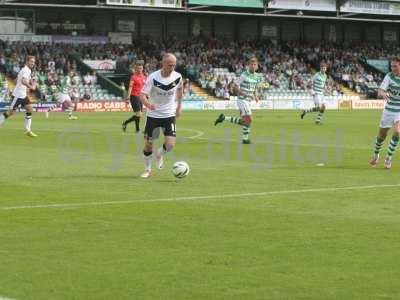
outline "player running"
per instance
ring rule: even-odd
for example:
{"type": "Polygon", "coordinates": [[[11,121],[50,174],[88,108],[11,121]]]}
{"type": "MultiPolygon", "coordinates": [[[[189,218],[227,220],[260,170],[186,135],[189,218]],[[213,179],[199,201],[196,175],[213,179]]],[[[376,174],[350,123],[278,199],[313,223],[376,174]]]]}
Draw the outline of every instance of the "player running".
{"type": "Polygon", "coordinates": [[[306,114],[312,112],[319,112],[315,121],[315,124],[321,124],[321,120],[326,108],[324,94],[327,81],[328,77],[326,73],[327,71],[327,63],[320,63],[320,71],[315,74],[312,79],[312,92],[315,106],[312,109],[304,110],[300,116],[302,120],[306,114]]]}
{"type": "Polygon", "coordinates": [[[389,72],[385,77],[378,91],[378,96],[383,97],[386,101],[385,107],[382,114],[377,138],[376,139],[374,153],[369,165],[376,167],[379,161],[379,154],[387,135],[388,131],[393,127],[393,134],[390,143],[389,143],[386,157],[384,161],[384,166],[386,169],[390,169],[392,165],[392,156],[399,142],[400,128],[400,58],[396,58],[392,60],[391,65],[392,72],[389,72]]]}
{"type": "Polygon", "coordinates": [[[25,65],[18,74],[17,79],[16,85],[13,91],[13,100],[8,111],[0,115],[0,125],[4,123],[7,119],[13,115],[18,107],[24,108],[26,112],[25,115],[25,119],[24,123],[25,127],[25,134],[30,137],[37,137],[36,133],[33,133],[31,129],[32,123],[32,105],[29,99],[27,94],[29,90],[35,90],[37,87],[37,85],[31,81],[31,77],[32,71],[35,65],[35,56],[27,56],[25,65]]]}
{"type": "Polygon", "coordinates": [[[224,114],[220,114],[218,118],[215,120],[214,125],[216,125],[225,121],[242,126],[243,133],[243,137],[242,144],[250,144],[251,142],[249,138],[250,129],[252,122],[252,114],[250,104],[251,100],[259,101],[258,94],[258,88],[261,81],[261,75],[257,73],[258,67],[258,61],[256,57],[252,57],[248,62],[248,69],[244,72],[242,74],[239,79],[239,87],[237,90],[238,97],[237,104],[239,108],[240,113],[240,117],[225,116],[224,114]]]}
{"type": "Polygon", "coordinates": [[[155,155],[158,169],[163,169],[163,155],[172,150],[176,141],[176,118],[181,115],[183,95],[183,82],[181,74],[175,71],[176,63],[176,58],[173,54],[167,53],[162,57],[162,68],[152,73],[148,76],[140,96],[140,100],[147,109],[147,115],[144,136],[145,141],[143,153],[144,153],[145,169],[141,177],[146,179],[152,175],[151,168],[151,160],[153,152],[153,140],[159,136],[160,130],[163,130],[164,138],[164,143],[162,147],[156,151],[155,155]],[[176,99],[178,100],[176,105],[176,99]]]}
{"type": "Polygon", "coordinates": [[[126,120],[122,124],[122,130],[125,132],[128,124],[133,121],[135,121],[136,133],[140,133],[140,126],[139,128],[141,113],[142,115],[143,105],[140,99],[140,95],[147,77],[143,73],[143,67],[144,61],[137,61],[133,67],[133,73],[131,77],[128,91],[128,95],[134,114],[132,117],[126,120]]]}
{"type": "Polygon", "coordinates": [[[61,107],[64,112],[65,110],[68,114],[68,119],[70,120],[74,120],[78,119],[77,117],[73,115],[74,104],[73,103],[70,96],[72,85],[72,80],[71,76],[66,75],[61,81],[59,88],[57,89],[60,91],[55,93],[56,100],[56,104],[53,104],[46,112],[46,118],[50,117],[49,116],[49,113],[55,109],[57,107],[61,107]]]}

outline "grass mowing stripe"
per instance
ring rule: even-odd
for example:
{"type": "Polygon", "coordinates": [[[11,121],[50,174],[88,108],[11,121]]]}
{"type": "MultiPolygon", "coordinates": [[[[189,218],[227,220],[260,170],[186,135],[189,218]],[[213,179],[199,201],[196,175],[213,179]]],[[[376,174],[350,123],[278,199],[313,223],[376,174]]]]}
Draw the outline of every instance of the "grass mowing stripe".
{"type": "Polygon", "coordinates": [[[0,207],[0,210],[6,211],[9,210],[32,209],[45,208],[76,208],[91,206],[114,205],[128,204],[143,203],[184,201],[205,200],[217,198],[222,199],[249,197],[267,196],[302,193],[332,192],[350,190],[359,190],[381,188],[389,188],[400,187],[400,183],[398,184],[378,185],[360,186],[338,187],[292,190],[274,191],[250,193],[232,194],[209,195],[185,197],[177,197],[163,198],[144,200],[145,199],[137,200],[109,201],[101,202],[75,203],[69,203],[33,205],[10,206],[0,207]]]}

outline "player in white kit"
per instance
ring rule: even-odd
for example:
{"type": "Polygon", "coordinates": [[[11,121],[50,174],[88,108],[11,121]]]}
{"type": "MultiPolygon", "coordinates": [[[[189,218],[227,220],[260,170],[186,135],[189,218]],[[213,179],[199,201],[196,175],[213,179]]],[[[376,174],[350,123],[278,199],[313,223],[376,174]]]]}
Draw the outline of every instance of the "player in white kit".
{"type": "Polygon", "coordinates": [[[35,56],[27,56],[25,65],[18,74],[16,85],[13,91],[13,100],[8,111],[0,115],[0,125],[13,115],[18,107],[24,108],[26,112],[25,119],[25,134],[30,137],[37,137],[36,133],[33,133],[31,129],[32,119],[32,105],[27,95],[28,90],[34,90],[37,88],[36,84],[32,83],[31,78],[32,69],[34,68],[35,64],[35,56]]]}
{"type": "Polygon", "coordinates": [[[176,63],[176,58],[173,54],[167,53],[162,57],[162,68],[150,74],[147,78],[139,99],[147,109],[147,115],[144,135],[145,143],[143,153],[144,153],[145,167],[144,173],[140,177],[147,178],[152,175],[151,168],[151,160],[153,153],[153,140],[159,136],[160,130],[162,130],[164,135],[164,143],[162,147],[156,151],[155,156],[158,169],[162,169],[163,165],[163,155],[172,150],[176,141],[176,117],[180,116],[182,108],[183,92],[183,80],[181,74],[175,71],[176,63]]]}

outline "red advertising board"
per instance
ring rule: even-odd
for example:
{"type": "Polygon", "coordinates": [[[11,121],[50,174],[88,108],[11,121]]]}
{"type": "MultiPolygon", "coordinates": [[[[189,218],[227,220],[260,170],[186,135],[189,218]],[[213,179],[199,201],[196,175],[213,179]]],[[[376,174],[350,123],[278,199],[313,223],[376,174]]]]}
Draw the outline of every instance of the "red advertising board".
{"type": "Polygon", "coordinates": [[[77,104],[76,111],[81,112],[114,112],[112,111],[119,112],[127,112],[131,111],[131,106],[129,102],[121,101],[91,101],[87,101],[85,102],[81,102],[77,104]]]}

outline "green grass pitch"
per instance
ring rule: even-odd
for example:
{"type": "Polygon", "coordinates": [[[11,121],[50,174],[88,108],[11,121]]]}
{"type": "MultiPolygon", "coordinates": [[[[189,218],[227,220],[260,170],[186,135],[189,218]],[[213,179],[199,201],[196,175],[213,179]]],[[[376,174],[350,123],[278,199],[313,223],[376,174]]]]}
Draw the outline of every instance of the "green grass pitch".
{"type": "Polygon", "coordinates": [[[251,135],[253,145],[241,145],[241,127],[225,123],[214,127],[213,122],[220,112],[209,112],[185,112],[177,124],[178,140],[176,148],[166,159],[166,167],[147,180],[138,178],[143,169],[142,157],[142,135],[133,134],[133,124],[124,135],[119,126],[128,113],[80,113],[78,121],[68,121],[65,114],[53,113],[48,120],[40,113],[33,114],[33,129],[39,136],[36,140],[23,135],[23,114],[19,114],[6,122],[0,132],[0,297],[14,299],[316,299],[400,299],[400,268],[398,261],[400,250],[400,196],[400,154],[396,153],[391,171],[383,169],[382,162],[375,170],[368,165],[381,111],[328,111],[321,126],[313,125],[314,115],[307,115],[303,121],[295,111],[255,111],[251,135]],[[186,160],[191,168],[190,176],[176,180],[171,173],[172,162],[186,160]]]}

